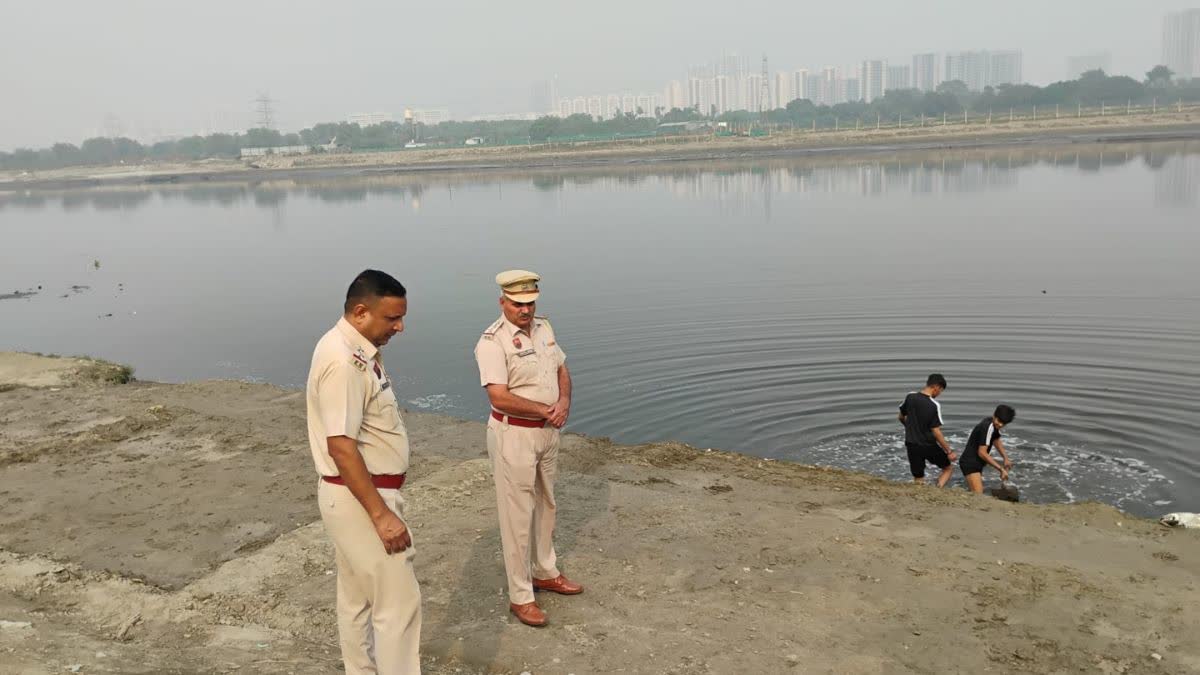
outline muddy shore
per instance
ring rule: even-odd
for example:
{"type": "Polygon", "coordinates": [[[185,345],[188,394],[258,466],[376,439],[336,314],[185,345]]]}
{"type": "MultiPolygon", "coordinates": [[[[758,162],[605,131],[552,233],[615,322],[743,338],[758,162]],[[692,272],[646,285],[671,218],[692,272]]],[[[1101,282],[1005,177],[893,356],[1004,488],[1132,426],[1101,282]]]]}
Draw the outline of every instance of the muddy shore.
{"type": "Polygon", "coordinates": [[[212,182],[287,180],[448,172],[473,172],[657,165],[677,162],[718,161],[746,158],[846,156],[886,152],[932,150],[958,150],[1055,144],[1122,143],[1200,139],[1200,108],[1186,108],[1183,112],[1102,117],[1025,120],[987,124],[980,122],[937,126],[809,132],[801,131],[780,132],[765,138],[682,137],[593,144],[512,146],[258,157],[251,161],[212,159],[192,162],[68,168],[34,172],[0,172],[0,193],[122,186],[163,186],[204,184],[212,182]]]}
{"type": "MultiPolygon", "coordinates": [[[[584,596],[542,598],[552,624],[540,631],[519,624],[507,614],[493,493],[480,423],[408,411],[414,458],[407,491],[424,601],[423,654],[427,673],[948,673],[1184,673],[1200,671],[1200,532],[1172,529],[1095,504],[1049,506],[1012,503],[882,480],[846,471],[775,462],[670,443],[623,446],[571,433],[564,441],[557,542],[564,571],[588,586],[584,596]]],[[[228,380],[173,384],[128,381],[127,372],[83,360],[0,353],[0,659],[5,673],[327,673],[339,670],[333,614],[333,554],[316,512],[314,476],[306,443],[303,392],[228,380]]]]}

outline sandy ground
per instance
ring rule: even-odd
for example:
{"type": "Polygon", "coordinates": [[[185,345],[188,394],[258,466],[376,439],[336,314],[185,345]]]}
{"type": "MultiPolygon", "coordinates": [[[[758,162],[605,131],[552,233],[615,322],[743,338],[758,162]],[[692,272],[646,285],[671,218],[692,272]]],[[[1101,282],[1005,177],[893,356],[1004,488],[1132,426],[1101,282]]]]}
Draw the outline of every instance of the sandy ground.
{"type": "MultiPolygon", "coordinates": [[[[407,490],[424,601],[424,657],[427,673],[611,673],[1183,673],[1200,671],[1200,532],[1167,529],[1101,505],[1036,506],[890,482],[837,470],[785,464],[669,443],[619,447],[603,439],[569,435],[564,441],[557,543],[565,572],[588,586],[584,596],[540,598],[553,623],[541,631],[518,624],[507,613],[493,494],[480,423],[408,412],[415,457],[407,490]]],[[[0,352],[0,671],[7,673],[330,673],[340,669],[334,629],[332,551],[319,522],[305,432],[302,392],[228,381],[110,384],[76,362],[0,352]]]]}
{"type": "Polygon", "coordinates": [[[1113,139],[1137,140],[1175,132],[1195,133],[1200,127],[1200,106],[1185,106],[1179,113],[1167,107],[1156,113],[1112,114],[1103,117],[1020,119],[1010,122],[998,115],[988,124],[985,118],[971,118],[968,123],[953,119],[947,127],[930,118],[927,126],[914,126],[812,131],[804,130],[782,131],[763,138],[694,136],[647,139],[589,144],[442,148],[401,151],[258,157],[248,161],[211,159],[193,162],[152,163],[99,167],[78,167],[32,172],[0,171],[0,192],[134,184],[195,184],[216,179],[267,180],[299,175],[323,175],[334,170],[354,170],[358,172],[523,169],[629,163],[735,158],[750,155],[871,151],[882,146],[943,149],[1053,141],[1070,142],[1077,136],[1091,141],[1113,139]]]}

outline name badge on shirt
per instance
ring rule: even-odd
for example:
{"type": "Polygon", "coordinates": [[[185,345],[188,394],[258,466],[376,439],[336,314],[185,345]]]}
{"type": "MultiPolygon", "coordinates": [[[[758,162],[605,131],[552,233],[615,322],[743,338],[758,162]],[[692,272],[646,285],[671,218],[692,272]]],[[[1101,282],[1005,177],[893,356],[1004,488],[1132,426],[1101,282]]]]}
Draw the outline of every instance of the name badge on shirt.
{"type": "Polygon", "coordinates": [[[535,350],[531,348],[516,353],[516,357],[523,357],[535,354],[535,350]]]}

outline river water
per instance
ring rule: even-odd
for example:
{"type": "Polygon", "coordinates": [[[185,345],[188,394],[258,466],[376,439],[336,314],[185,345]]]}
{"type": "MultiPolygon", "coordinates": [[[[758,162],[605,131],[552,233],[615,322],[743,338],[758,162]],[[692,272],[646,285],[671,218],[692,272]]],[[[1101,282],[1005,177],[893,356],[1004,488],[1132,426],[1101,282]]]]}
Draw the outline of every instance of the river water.
{"type": "Polygon", "coordinates": [[[228,377],[302,387],[314,341],[337,319],[347,283],[365,266],[393,272],[410,290],[408,329],[385,350],[385,358],[408,407],[482,420],[486,409],[471,352],[480,333],[498,314],[494,273],[507,268],[529,268],[544,275],[539,311],[551,317],[577,384],[570,429],[628,443],[672,439],[772,458],[853,468],[898,480],[909,479],[895,406],[931,372],[943,372],[951,384],[942,400],[948,438],[960,450],[972,425],[1004,401],[1019,411],[1008,435],[1022,496],[1041,502],[1100,500],[1143,515],[1200,508],[1200,270],[1200,143],[1170,142],[619,165],[532,171],[362,175],[336,172],[257,183],[149,186],[0,194],[0,293],[42,290],[29,297],[0,300],[0,348],[91,355],[133,365],[140,378],[167,381],[228,377]]]}

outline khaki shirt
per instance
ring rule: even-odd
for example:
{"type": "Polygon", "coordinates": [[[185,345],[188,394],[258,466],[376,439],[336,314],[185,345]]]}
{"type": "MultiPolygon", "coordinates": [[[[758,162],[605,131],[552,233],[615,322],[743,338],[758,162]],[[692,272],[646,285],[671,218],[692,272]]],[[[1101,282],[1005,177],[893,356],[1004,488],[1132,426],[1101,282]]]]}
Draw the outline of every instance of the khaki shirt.
{"type": "Polygon", "coordinates": [[[308,434],[316,470],[320,475],[335,476],[340,472],[328,452],[327,438],[337,436],[354,438],[370,474],[399,474],[407,472],[410,450],[406,428],[400,415],[396,397],[377,348],[357,331],[347,320],[343,318],[319,340],[314,351],[306,388],[308,434]]]}
{"type": "Polygon", "coordinates": [[[475,354],[480,373],[481,386],[492,384],[506,384],[512,393],[523,398],[549,405],[554,404],[559,398],[558,372],[567,357],[556,341],[553,329],[544,317],[535,317],[529,334],[521,330],[502,316],[482,334],[475,348],[475,354]]]}

